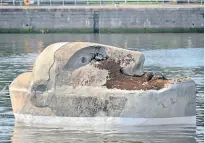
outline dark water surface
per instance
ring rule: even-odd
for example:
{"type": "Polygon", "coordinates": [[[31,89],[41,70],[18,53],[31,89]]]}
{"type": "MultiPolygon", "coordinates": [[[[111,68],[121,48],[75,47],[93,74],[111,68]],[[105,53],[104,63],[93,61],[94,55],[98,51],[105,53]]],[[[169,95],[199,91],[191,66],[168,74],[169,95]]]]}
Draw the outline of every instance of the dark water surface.
{"type": "Polygon", "coordinates": [[[0,142],[80,142],[130,142],[143,141],[149,143],[167,142],[174,143],[186,143],[203,142],[204,118],[204,54],[204,39],[203,34],[196,34],[192,33],[182,34],[167,34],[160,33],[156,34],[103,34],[99,35],[87,34],[8,34],[1,34],[0,37],[0,142]],[[185,125],[153,126],[142,127],[136,126],[119,128],[115,130],[101,129],[96,130],[86,129],[74,130],[76,129],[62,128],[34,127],[22,125],[16,125],[12,111],[8,89],[8,86],[12,81],[16,77],[23,72],[30,71],[37,55],[48,45],[57,42],[64,42],[67,41],[83,41],[96,42],[115,46],[127,49],[143,51],[145,58],[145,70],[148,71],[163,73],[166,77],[171,78],[181,76],[190,76],[196,83],[198,93],[196,101],[197,103],[197,127],[185,125]]]}

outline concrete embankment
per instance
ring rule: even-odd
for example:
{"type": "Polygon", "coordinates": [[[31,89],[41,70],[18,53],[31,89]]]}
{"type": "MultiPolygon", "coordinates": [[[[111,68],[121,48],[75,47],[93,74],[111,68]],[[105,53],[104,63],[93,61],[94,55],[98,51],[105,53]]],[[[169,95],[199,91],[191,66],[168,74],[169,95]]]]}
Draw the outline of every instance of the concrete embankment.
{"type": "Polygon", "coordinates": [[[138,5],[124,6],[120,5],[118,6],[75,6],[53,7],[14,7],[4,6],[0,7],[0,33],[24,33],[28,32],[47,33],[57,32],[82,33],[104,33],[111,32],[115,33],[126,32],[130,33],[143,32],[204,32],[204,9],[203,5],[138,5]]]}

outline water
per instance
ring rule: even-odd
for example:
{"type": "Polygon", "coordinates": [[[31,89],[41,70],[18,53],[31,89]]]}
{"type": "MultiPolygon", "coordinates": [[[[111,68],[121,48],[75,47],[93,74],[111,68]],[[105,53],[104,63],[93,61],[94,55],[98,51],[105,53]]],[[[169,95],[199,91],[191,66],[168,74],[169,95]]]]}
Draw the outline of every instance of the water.
{"type": "Polygon", "coordinates": [[[0,142],[119,142],[132,142],[141,141],[151,143],[165,142],[176,143],[186,143],[203,142],[204,118],[204,62],[204,39],[203,34],[162,34],[103,34],[99,35],[87,34],[8,34],[0,34],[0,89],[4,89],[0,93],[0,142]],[[146,127],[136,126],[129,127],[131,126],[118,127],[113,129],[105,128],[82,128],[78,129],[66,127],[53,127],[31,126],[16,124],[14,118],[9,97],[8,86],[17,75],[27,71],[31,71],[35,59],[42,50],[48,45],[55,42],[63,42],[66,41],[85,41],[96,42],[111,45],[128,49],[142,51],[145,55],[145,70],[163,74],[168,78],[183,76],[190,76],[196,83],[198,93],[197,96],[197,127],[188,125],[147,126],[146,127]]]}

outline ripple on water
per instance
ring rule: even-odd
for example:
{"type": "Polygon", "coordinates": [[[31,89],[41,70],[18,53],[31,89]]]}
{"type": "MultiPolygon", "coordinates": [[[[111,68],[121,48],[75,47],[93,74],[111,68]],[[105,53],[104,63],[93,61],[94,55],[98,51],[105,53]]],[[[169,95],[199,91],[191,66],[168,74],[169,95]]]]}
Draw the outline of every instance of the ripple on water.
{"type": "Polygon", "coordinates": [[[73,129],[69,129],[69,127],[59,128],[49,128],[45,127],[45,128],[41,127],[23,126],[17,124],[14,126],[12,140],[15,141],[19,141],[23,140],[27,142],[36,142],[48,140],[52,142],[58,141],[61,142],[66,141],[75,142],[79,141],[90,142],[105,142],[103,141],[112,142],[118,141],[130,142],[134,142],[138,141],[145,142],[152,142],[157,143],[164,142],[164,143],[172,141],[173,142],[187,143],[188,142],[194,143],[195,142],[195,127],[177,126],[148,126],[144,127],[140,126],[119,126],[114,129],[115,128],[108,130],[98,129],[94,130],[86,128],[84,129],[83,127],[78,130],[73,129]],[[57,139],[56,137],[56,133],[58,137],[57,139]]]}
{"type": "Polygon", "coordinates": [[[161,49],[144,51],[145,59],[145,64],[146,66],[150,66],[169,67],[175,67],[188,68],[199,67],[203,67],[204,65],[204,59],[203,61],[204,53],[204,48],[180,48],[178,49],[161,49]],[[191,56],[191,61],[190,59],[191,56]]]}

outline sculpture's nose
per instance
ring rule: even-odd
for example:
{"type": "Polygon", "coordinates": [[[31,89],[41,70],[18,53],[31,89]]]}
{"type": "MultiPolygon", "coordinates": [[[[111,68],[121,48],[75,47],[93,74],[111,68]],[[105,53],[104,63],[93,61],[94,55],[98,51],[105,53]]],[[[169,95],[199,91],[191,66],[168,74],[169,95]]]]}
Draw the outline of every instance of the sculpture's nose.
{"type": "Polygon", "coordinates": [[[145,59],[144,55],[140,53],[139,55],[134,54],[133,56],[136,58],[137,57],[138,57],[137,59],[133,61],[129,61],[130,59],[127,61],[126,61],[125,65],[127,66],[122,67],[122,72],[127,75],[136,76],[142,76],[144,74],[143,67],[145,59]]]}

